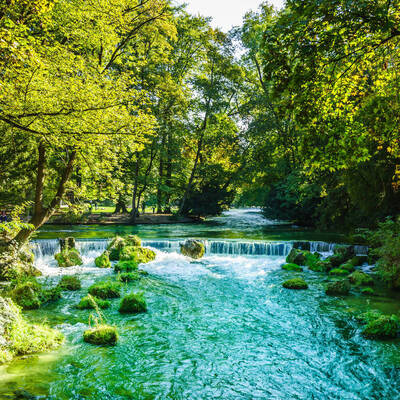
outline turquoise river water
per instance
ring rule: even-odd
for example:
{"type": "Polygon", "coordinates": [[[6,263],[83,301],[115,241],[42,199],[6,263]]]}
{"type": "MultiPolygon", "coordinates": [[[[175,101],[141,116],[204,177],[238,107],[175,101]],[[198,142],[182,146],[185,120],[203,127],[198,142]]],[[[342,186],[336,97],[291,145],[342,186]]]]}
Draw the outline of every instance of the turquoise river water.
{"type": "Polygon", "coordinates": [[[258,210],[233,210],[205,224],[129,227],[125,226],[109,227],[60,227],[46,226],[40,233],[35,244],[36,261],[48,284],[56,284],[62,274],[79,274],[84,287],[78,292],[65,292],[62,301],[25,314],[32,321],[45,321],[64,332],[67,341],[59,350],[17,360],[0,368],[0,398],[14,398],[15,390],[24,390],[42,399],[302,399],[388,399],[400,399],[400,341],[369,341],[360,336],[361,328],[353,314],[371,309],[378,309],[387,313],[399,313],[399,301],[384,294],[369,299],[356,294],[345,299],[328,297],[323,290],[326,276],[306,270],[298,274],[284,271],[280,267],[295,240],[310,240],[314,250],[327,254],[333,249],[330,243],[343,241],[344,237],[298,230],[263,219],[258,210]],[[89,312],[73,308],[93,282],[114,276],[112,272],[94,268],[94,258],[104,250],[110,237],[117,233],[138,233],[146,245],[156,250],[157,259],[143,267],[150,274],[139,282],[126,285],[122,291],[143,290],[148,304],[148,312],[135,316],[119,315],[117,298],[104,314],[107,322],[118,327],[120,339],[116,347],[96,347],[83,342],[82,335],[88,324],[89,312]],[[59,249],[56,237],[74,235],[84,260],[84,266],[62,270],[55,265],[53,254],[59,249]],[[179,240],[189,237],[206,239],[206,255],[201,261],[193,261],[179,254],[179,240]],[[280,283],[292,276],[303,276],[310,285],[310,290],[297,292],[283,289],[280,283]]]}

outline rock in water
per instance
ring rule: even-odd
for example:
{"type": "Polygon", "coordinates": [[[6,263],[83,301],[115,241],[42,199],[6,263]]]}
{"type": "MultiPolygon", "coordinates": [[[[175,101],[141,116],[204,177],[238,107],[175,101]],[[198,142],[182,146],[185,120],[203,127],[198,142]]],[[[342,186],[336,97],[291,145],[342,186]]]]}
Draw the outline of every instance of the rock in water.
{"type": "Polygon", "coordinates": [[[205,252],[205,247],[203,243],[199,241],[190,239],[192,240],[187,240],[185,243],[180,245],[181,251],[182,254],[186,256],[190,257],[194,259],[199,259],[203,257],[205,252]]]}

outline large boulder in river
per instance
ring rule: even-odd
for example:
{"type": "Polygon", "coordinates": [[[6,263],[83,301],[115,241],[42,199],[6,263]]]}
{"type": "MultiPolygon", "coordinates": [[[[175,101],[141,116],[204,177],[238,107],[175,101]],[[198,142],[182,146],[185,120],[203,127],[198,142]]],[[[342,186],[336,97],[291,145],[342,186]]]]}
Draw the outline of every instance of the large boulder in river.
{"type": "Polygon", "coordinates": [[[292,249],[286,259],[286,262],[290,264],[305,265],[306,259],[306,257],[303,251],[298,249],[292,248],[292,249]]]}
{"type": "Polygon", "coordinates": [[[186,242],[180,245],[181,251],[182,254],[186,256],[190,257],[194,259],[199,259],[203,257],[205,252],[205,247],[203,243],[199,241],[190,239],[191,240],[184,241],[186,242]]]}
{"type": "Polygon", "coordinates": [[[80,255],[78,250],[74,248],[70,248],[72,249],[66,249],[62,251],[54,256],[58,263],[59,267],[64,268],[81,265],[83,264],[83,261],[80,255]]]}
{"type": "Polygon", "coordinates": [[[325,291],[327,295],[334,296],[345,296],[349,294],[351,287],[350,283],[347,279],[339,281],[333,282],[332,282],[328,284],[325,291]]]}

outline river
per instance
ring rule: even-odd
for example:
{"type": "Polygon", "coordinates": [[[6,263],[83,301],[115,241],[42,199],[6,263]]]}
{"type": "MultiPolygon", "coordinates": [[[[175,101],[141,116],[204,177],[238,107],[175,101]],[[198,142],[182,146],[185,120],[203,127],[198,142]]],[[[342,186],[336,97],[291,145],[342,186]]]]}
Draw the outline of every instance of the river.
{"type": "Polygon", "coordinates": [[[360,336],[361,328],[353,314],[375,308],[388,313],[399,313],[399,301],[385,296],[368,298],[355,295],[345,299],[328,297],[323,292],[326,276],[308,271],[301,273],[286,272],[280,268],[294,240],[310,240],[314,250],[327,253],[331,250],[331,243],[345,240],[339,235],[306,231],[263,219],[258,209],[230,210],[223,216],[201,224],[130,227],[126,226],[92,226],[64,227],[45,226],[37,237],[35,247],[37,265],[45,274],[44,279],[55,284],[62,274],[80,274],[84,288],[78,292],[65,292],[62,301],[25,314],[33,321],[45,320],[65,334],[67,343],[56,351],[17,360],[0,368],[0,398],[19,388],[46,399],[259,399],[400,399],[400,341],[369,341],[360,336]],[[115,233],[137,233],[143,238],[144,244],[155,249],[157,259],[143,267],[150,274],[139,282],[124,286],[124,292],[143,290],[148,304],[148,312],[135,316],[120,315],[117,310],[119,301],[115,300],[111,309],[104,311],[107,322],[118,327],[120,339],[116,347],[95,347],[83,342],[82,335],[88,324],[89,312],[73,308],[92,283],[110,276],[113,272],[94,268],[94,258],[100,254],[115,233]],[[75,236],[84,260],[84,265],[63,271],[56,267],[53,256],[58,248],[56,237],[75,236]],[[192,261],[179,254],[179,242],[188,236],[206,240],[206,255],[201,261],[192,261]],[[304,277],[311,287],[306,291],[283,290],[281,283],[293,275],[304,277]]]}

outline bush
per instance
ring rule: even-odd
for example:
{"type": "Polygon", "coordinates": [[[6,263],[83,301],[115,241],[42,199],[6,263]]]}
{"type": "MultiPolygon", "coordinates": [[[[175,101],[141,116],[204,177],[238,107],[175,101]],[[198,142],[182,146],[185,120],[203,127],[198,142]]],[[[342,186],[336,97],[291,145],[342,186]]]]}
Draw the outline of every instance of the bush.
{"type": "Polygon", "coordinates": [[[287,289],[303,290],[308,289],[308,285],[303,279],[299,278],[295,278],[285,281],[282,285],[283,287],[287,289]]]}
{"type": "Polygon", "coordinates": [[[114,267],[114,271],[117,272],[133,272],[138,270],[138,265],[136,261],[132,260],[128,261],[119,261],[114,267]]]}
{"type": "Polygon", "coordinates": [[[76,291],[81,289],[81,282],[79,278],[75,276],[63,276],[60,281],[58,285],[62,290],[76,291]]]}
{"type": "Polygon", "coordinates": [[[147,306],[142,292],[138,293],[132,293],[127,295],[122,299],[120,304],[119,311],[121,313],[142,313],[146,311],[147,311],[147,306]]]}
{"type": "Polygon", "coordinates": [[[95,259],[95,263],[96,267],[101,268],[111,268],[111,263],[109,257],[109,253],[110,252],[106,251],[104,253],[95,259]]]}
{"type": "Polygon", "coordinates": [[[120,292],[121,286],[119,283],[110,281],[102,281],[104,282],[100,282],[93,285],[89,288],[89,294],[90,294],[95,297],[102,299],[116,298],[120,297],[120,292]]]}
{"type": "Polygon", "coordinates": [[[371,287],[361,288],[361,293],[364,295],[370,296],[374,296],[375,295],[375,291],[371,287]]]}
{"type": "Polygon", "coordinates": [[[282,269],[289,271],[303,272],[303,268],[296,264],[290,263],[282,266],[282,269]]]}
{"type": "Polygon", "coordinates": [[[89,329],[84,332],[83,337],[84,341],[91,344],[98,345],[115,345],[118,340],[118,335],[117,328],[109,325],[102,324],[95,327],[89,329]]]}
{"type": "Polygon", "coordinates": [[[99,298],[92,296],[89,295],[82,298],[76,307],[81,310],[92,309],[100,308],[101,309],[106,309],[110,307],[111,306],[111,302],[106,300],[103,300],[99,298]]]}

